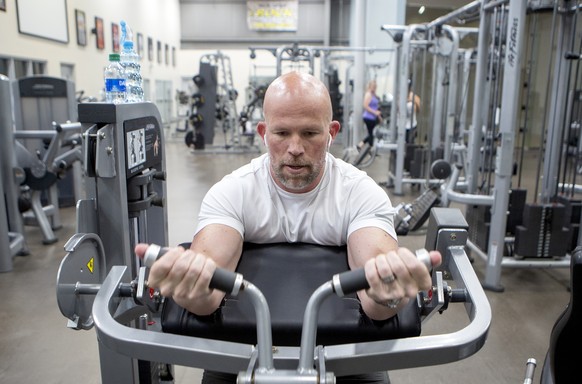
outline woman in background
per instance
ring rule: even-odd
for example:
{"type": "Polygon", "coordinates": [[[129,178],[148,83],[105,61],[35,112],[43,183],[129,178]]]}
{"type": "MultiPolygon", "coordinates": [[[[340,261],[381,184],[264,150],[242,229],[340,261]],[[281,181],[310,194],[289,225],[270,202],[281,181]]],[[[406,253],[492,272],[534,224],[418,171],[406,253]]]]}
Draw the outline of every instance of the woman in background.
{"type": "Polygon", "coordinates": [[[366,126],[369,135],[357,145],[358,150],[361,150],[363,146],[367,143],[372,147],[374,144],[374,139],[373,132],[375,127],[382,122],[381,113],[379,109],[379,100],[376,93],[377,84],[375,80],[371,80],[368,84],[364,99],[363,105],[364,109],[363,114],[363,120],[366,126]]]}

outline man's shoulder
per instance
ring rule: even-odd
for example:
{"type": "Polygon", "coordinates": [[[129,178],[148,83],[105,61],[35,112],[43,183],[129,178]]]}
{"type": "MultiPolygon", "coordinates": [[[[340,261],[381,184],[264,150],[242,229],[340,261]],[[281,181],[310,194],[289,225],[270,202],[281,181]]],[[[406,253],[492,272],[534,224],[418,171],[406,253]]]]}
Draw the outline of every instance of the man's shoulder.
{"type": "Polygon", "coordinates": [[[357,180],[368,179],[369,177],[365,172],[350,164],[341,159],[337,158],[333,156],[330,156],[331,160],[331,164],[330,169],[332,177],[339,177],[346,180],[357,180]]]}
{"type": "Polygon", "coordinates": [[[265,154],[253,159],[248,163],[233,171],[231,174],[227,175],[227,178],[243,179],[256,177],[265,169],[266,163],[266,156],[265,154]]]}

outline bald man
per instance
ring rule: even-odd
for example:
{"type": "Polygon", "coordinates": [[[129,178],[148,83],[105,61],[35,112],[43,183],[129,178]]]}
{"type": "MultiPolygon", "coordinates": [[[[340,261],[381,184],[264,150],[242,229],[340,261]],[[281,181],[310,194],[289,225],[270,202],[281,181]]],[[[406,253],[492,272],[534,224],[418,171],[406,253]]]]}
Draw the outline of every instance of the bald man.
{"type": "MultiPolygon", "coordinates": [[[[263,243],[300,242],[333,246],[347,245],[350,269],[364,268],[370,289],[358,292],[363,310],[370,319],[384,320],[393,316],[422,290],[430,289],[431,277],[426,267],[407,249],[399,248],[393,224],[393,210],[387,194],[367,174],[329,154],[329,147],[341,128],[339,122],[332,120],[332,106],[328,90],[323,83],[311,75],[291,72],[274,80],[266,90],[263,106],[265,120],[258,123],[257,131],[265,143],[268,152],[226,176],[209,190],[202,203],[196,232],[190,249],[173,248],[152,266],[148,281],[150,285],[194,314],[205,315],[214,313],[225,295],[208,287],[216,266],[234,271],[242,252],[243,242],[263,243]]],[[[365,382],[388,383],[387,374],[383,372],[369,377],[346,378],[337,382],[365,382]]],[[[205,372],[204,382],[236,382],[236,376],[205,372]]],[[[430,252],[432,264],[439,265],[442,259],[438,252],[430,252]]],[[[138,244],[136,253],[143,257],[147,244],[138,244]]]]}

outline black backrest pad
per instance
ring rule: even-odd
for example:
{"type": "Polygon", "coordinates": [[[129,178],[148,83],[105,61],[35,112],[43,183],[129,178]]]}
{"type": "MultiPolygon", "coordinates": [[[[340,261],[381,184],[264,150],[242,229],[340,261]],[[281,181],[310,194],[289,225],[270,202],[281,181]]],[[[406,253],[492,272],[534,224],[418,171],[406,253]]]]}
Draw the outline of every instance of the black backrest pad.
{"type": "Polygon", "coordinates": [[[572,253],[571,266],[571,294],[570,301],[566,309],[559,318],[555,324],[550,337],[550,363],[554,378],[554,383],[572,382],[574,378],[579,376],[580,363],[580,359],[582,348],[582,330],[580,326],[582,323],[582,247],[578,246],[572,253]]]}
{"type": "MultiPolygon", "coordinates": [[[[334,274],[348,270],[346,247],[333,247],[299,243],[257,244],[245,243],[242,256],[237,269],[245,279],[258,287],[265,296],[270,308],[274,345],[285,346],[299,346],[304,311],[310,295],[321,285],[332,278],[334,274]]],[[[371,321],[362,311],[355,295],[343,298],[333,295],[324,302],[319,317],[317,343],[321,345],[329,345],[418,336],[420,332],[420,317],[417,304],[414,300],[396,316],[386,321],[371,321]]],[[[254,310],[250,301],[242,292],[237,298],[227,296],[220,309],[212,315],[201,317],[188,312],[171,300],[165,300],[162,316],[162,327],[164,332],[251,344],[256,344],[256,330],[254,310]]]]}

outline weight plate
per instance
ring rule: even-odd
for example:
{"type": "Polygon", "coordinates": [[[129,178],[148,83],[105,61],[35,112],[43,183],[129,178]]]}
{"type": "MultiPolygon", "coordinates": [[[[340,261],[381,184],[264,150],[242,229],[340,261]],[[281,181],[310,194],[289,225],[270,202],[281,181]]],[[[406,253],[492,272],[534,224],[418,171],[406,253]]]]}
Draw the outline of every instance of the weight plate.
{"type": "Polygon", "coordinates": [[[100,285],[104,281],[106,270],[103,246],[99,237],[95,234],[77,233],[65,245],[66,254],[61,263],[57,276],[57,303],[62,314],[70,320],[69,326],[76,329],[89,329],[93,328],[92,308],[95,294],[87,294],[79,293],[79,287],[100,285]]]}

